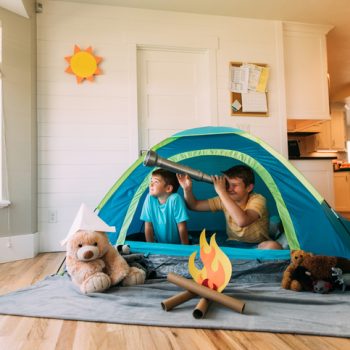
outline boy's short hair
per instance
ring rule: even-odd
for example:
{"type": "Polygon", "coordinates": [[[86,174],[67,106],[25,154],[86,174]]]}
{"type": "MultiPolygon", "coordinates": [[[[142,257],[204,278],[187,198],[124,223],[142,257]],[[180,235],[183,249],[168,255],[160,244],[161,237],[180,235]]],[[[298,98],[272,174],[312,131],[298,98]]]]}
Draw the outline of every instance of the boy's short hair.
{"type": "Polygon", "coordinates": [[[161,177],[165,182],[166,185],[171,185],[173,189],[172,192],[173,193],[177,192],[177,191],[179,187],[179,183],[175,173],[169,171],[161,168],[157,169],[152,172],[152,175],[157,175],[161,177]]]}
{"type": "Polygon", "coordinates": [[[229,178],[241,178],[246,187],[250,185],[251,184],[255,185],[255,176],[253,170],[249,167],[245,165],[238,165],[221,172],[223,173],[229,178]]]}

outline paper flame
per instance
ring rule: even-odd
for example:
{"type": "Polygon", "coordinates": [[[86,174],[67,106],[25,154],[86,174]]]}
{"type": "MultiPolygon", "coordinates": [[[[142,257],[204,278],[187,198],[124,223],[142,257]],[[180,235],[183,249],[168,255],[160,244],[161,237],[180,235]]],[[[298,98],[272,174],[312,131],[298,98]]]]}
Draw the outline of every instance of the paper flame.
{"type": "Polygon", "coordinates": [[[200,271],[194,263],[197,252],[193,252],[189,258],[188,267],[191,275],[194,281],[211,289],[221,292],[227,286],[232,274],[232,266],[229,259],[217,244],[215,238],[216,234],[213,234],[210,239],[210,246],[207,242],[205,234],[205,230],[203,230],[200,236],[200,258],[204,266],[200,271]]]}

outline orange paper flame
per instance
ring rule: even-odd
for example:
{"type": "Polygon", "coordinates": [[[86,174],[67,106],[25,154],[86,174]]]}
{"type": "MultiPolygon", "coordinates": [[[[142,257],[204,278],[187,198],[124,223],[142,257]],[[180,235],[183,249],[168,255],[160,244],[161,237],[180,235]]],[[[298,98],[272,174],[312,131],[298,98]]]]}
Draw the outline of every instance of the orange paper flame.
{"type": "Polygon", "coordinates": [[[190,274],[196,282],[209,288],[220,292],[227,286],[232,274],[232,266],[229,259],[219,247],[216,242],[215,237],[216,234],[213,234],[210,239],[210,246],[207,242],[205,235],[205,230],[203,230],[200,236],[200,257],[203,263],[204,267],[200,270],[196,267],[194,262],[197,252],[193,252],[189,258],[189,261],[188,265],[190,274]]]}

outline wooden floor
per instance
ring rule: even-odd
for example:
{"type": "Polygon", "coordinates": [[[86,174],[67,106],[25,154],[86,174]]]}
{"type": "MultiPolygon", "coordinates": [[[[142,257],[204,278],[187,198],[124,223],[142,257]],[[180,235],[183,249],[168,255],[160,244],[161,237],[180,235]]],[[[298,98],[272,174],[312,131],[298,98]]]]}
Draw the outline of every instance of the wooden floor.
{"type": "MultiPolygon", "coordinates": [[[[156,349],[166,350],[171,349],[209,350],[214,349],[254,349],[275,350],[293,349],[304,350],[313,349],[317,350],[342,349],[346,350],[350,349],[350,339],[314,336],[252,332],[229,331],[158,327],[134,326],[113,324],[70,321],[0,315],[0,349],[8,350],[17,349],[39,350],[62,349],[62,350],[115,349],[121,350],[126,349],[138,350],[145,349],[149,350],[156,349]]],[[[8,263],[0,264],[0,294],[30,285],[57,271],[61,265],[64,257],[64,253],[48,253],[39,255],[35,258],[8,263]]]]}

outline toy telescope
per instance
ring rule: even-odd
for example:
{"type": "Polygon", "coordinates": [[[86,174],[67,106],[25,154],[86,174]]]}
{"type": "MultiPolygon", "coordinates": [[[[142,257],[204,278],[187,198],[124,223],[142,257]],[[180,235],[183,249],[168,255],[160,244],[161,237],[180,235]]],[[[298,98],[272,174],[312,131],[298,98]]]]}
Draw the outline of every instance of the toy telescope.
{"type": "Polygon", "coordinates": [[[187,174],[192,178],[196,180],[205,182],[209,183],[213,183],[213,182],[210,176],[200,171],[184,165],[170,161],[170,160],[160,157],[155,151],[149,150],[146,155],[143,164],[146,166],[157,166],[166,170],[181,174],[187,174]]]}

